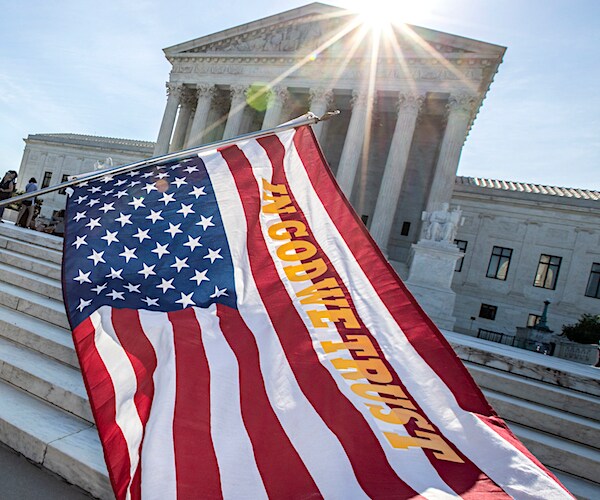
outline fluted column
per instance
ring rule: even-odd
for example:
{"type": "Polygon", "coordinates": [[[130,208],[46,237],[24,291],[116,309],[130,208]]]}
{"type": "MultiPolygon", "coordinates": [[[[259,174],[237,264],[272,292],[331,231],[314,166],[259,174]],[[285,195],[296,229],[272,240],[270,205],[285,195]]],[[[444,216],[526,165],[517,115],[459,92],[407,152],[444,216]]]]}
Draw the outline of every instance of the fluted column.
{"type": "Polygon", "coordinates": [[[440,209],[443,203],[450,203],[460,156],[467,132],[476,99],[472,94],[451,95],[447,106],[449,113],[431,188],[429,193],[426,211],[431,212],[440,209]]]}
{"type": "Polygon", "coordinates": [[[246,94],[245,94],[247,87],[244,85],[232,85],[230,89],[231,99],[231,104],[223,136],[223,139],[228,139],[239,135],[240,126],[243,118],[246,101],[246,94]]]}
{"type": "Polygon", "coordinates": [[[367,111],[369,104],[369,99],[367,91],[353,91],[352,108],[352,113],[342,152],[336,177],[337,181],[347,198],[350,198],[362,150],[367,122],[367,111]]]}
{"type": "Polygon", "coordinates": [[[398,102],[398,113],[397,120],[389,151],[373,217],[373,221],[370,230],[371,234],[383,252],[386,253],[395,214],[407,165],[410,148],[412,141],[419,111],[423,102],[423,96],[411,94],[400,94],[398,102]]]}
{"type": "Polygon", "coordinates": [[[206,128],[208,116],[210,110],[212,99],[215,93],[215,87],[211,84],[199,84],[196,88],[197,102],[196,109],[186,147],[193,147],[201,144],[204,131],[206,128]]]}
{"type": "Polygon", "coordinates": [[[175,126],[175,129],[171,143],[170,151],[178,151],[183,149],[188,126],[189,124],[191,114],[193,110],[194,98],[193,92],[189,89],[184,88],[181,95],[179,112],[175,126]]]}
{"type": "Polygon", "coordinates": [[[182,84],[169,82],[166,84],[167,92],[167,102],[154,151],[154,157],[168,153],[170,140],[172,135],[183,86],[182,84]]]}
{"type": "Polygon", "coordinates": [[[283,86],[275,86],[269,91],[268,104],[265,114],[262,126],[263,130],[275,127],[280,124],[281,115],[285,101],[287,100],[288,94],[287,88],[283,86]]]}
{"type": "MultiPolygon", "coordinates": [[[[333,100],[333,91],[329,89],[319,88],[310,88],[310,110],[316,115],[320,117],[326,113],[333,100]]],[[[319,138],[322,132],[323,122],[320,122],[312,126],[315,137],[319,138]]]]}

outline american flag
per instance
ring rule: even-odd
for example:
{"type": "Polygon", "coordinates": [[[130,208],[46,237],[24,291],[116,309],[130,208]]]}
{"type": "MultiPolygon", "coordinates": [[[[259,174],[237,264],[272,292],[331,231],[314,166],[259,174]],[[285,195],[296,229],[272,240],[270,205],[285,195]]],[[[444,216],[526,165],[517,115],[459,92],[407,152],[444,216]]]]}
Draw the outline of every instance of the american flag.
{"type": "Polygon", "coordinates": [[[456,355],[394,273],[339,190],[309,127],[299,128],[205,152],[193,158],[140,169],[77,185],[68,202],[63,273],[66,305],[83,374],[116,498],[208,498],[457,498],[572,498],[497,417],[456,355]]]}

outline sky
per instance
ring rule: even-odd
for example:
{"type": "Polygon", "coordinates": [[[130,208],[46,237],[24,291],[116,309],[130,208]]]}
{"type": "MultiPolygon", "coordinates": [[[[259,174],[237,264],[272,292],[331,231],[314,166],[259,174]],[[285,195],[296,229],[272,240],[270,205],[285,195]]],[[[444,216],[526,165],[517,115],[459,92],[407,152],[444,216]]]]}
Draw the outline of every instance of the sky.
{"type": "MultiPolygon", "coordinates": [[[[165,86],[171,68],[161,49],[309,3],[308,1],[268,0],[214,2],[181,0],[56,0],[48,3],[41,0],[0,0],[0,171],[19,168],[27,135],[43,133],[73,133],[155,141],[166,103],[165,86]]],[[[462,175],[600,190],[600,4],[598,0],[431,0],[334,0],[323,3],[356,9],[368,4],[370,12],[382,12],[389,18],[507,47],[507,52],[465,144],[457,174],[462,175]]]]}

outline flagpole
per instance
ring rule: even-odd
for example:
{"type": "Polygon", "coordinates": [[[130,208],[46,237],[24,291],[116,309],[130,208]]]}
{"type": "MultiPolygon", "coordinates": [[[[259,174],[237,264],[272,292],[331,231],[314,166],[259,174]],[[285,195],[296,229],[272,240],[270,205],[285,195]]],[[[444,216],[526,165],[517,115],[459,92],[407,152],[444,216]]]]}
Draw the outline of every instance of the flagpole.
{"type": "Polygon", "coordinates": [[[326,113],[320,117],[311,112],[272,128],[249,133],[230,139],[217,141],[204,145],[160,156],[125,165],[118,166],[91,173],[80,174],[69,180],[56,185],[43,188],[34,192],[26,193],[0,201],[0,207],[70,187],[88,181],[94,180],[108,176],[120,174],[139,168],[150,166],[168,161],[180,161],[195,156],[204,151],[217,148],[222,148],[241,141],[255,139],[306,125],[312,125],[329,119],[339,114],[339,110],[326,113]]]}

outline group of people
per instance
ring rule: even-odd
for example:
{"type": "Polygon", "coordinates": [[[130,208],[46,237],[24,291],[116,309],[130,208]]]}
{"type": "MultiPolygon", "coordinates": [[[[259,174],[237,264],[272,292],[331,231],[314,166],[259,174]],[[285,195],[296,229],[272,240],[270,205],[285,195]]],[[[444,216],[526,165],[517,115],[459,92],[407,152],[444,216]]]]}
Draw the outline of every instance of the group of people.
{"type": "MultiPolygon", "coordinates": [[[[17,225],[27,228],[29,228],[34,214],[35,202],[35,198],[31,198],[22,201],[17,220],[17,225]]],[[[17,172],[13,170],[9,170],[4,176],[0,182],[0,201],[10,198],[16,190],[16,186],[17,172]]],[[[36,179],[32,177],[26,186],[25,191],[27,193],[39,190],[36,179]]],[[[1,206],[0,209],[0,223],[5,222],[1,219],[6,206],[1,206]]]]}

